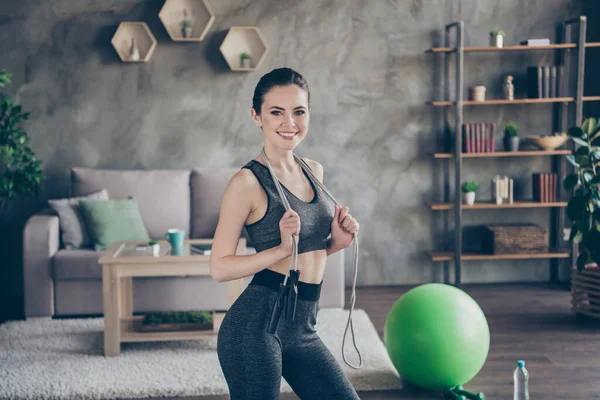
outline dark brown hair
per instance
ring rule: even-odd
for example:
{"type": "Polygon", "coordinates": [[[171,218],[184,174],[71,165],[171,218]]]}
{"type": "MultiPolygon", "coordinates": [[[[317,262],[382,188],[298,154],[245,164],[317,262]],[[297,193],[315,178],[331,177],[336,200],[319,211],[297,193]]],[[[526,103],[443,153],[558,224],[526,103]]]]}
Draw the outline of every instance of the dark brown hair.
{"type": "Polygon", "coordinates": [[[252,106],[256,113],[260,115],[262,105],[264,101],[264,97],[273,87],[277,86],[296,85],[307,92],[308,103],[310,108],[310,93],[307,82],[301,74],[289,68],[285,67],[281,68],[275,69],[262,76],[255,89],[252,101],[252,106]]]}

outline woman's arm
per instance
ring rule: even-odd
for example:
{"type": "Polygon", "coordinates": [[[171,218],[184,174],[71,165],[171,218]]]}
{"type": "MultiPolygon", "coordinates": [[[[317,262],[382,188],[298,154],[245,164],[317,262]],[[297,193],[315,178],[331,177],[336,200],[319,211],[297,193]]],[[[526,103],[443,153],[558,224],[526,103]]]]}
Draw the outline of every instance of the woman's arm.
{"type": "Polygon", "coordinates": [[[289,256],[279,246],[251,255],[234,255],[247,217],[254,208],[255,200],[255,193],[259,193],[259,184],[250,171],[242,169],[230,180],[227,187],[221,203],[219,220],[213,241],[210,257],[210,270],[212,278],[219,282],[223,282],[238,279],[252,275],[264,269],[289,256]]]}

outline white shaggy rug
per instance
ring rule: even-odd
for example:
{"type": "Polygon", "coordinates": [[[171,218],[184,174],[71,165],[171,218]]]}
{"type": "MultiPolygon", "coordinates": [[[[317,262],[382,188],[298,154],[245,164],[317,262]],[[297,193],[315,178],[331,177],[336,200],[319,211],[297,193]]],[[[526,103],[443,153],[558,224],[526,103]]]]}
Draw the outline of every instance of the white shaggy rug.
{"type": "MultiPolygon", "coordinates": [[[[121,345],[120,357],[107,358],[103,357],[103,320],[99,318],[52,320],[48,318],[35,318],[25,321],[13,321],[0,326],[0,398],[13,400],[28,399],[100,399],[214,395],[229,393],[217,358],[215,337],[197,341],[126,343],[121,345]]],[[[357,345],[363,358],[363,367],[359,370],[352,369],[343,362],[341,351],[342,337],[347,320],[348,310],[323,308],[319,313],[317,329],[321,338],[332,352],[357,390],[361,391],[401,389],[401,381],[388,356],[386,350],[368,316],[363,310],[354,310],[353,317],[357,345]]],[[[346,340],[346,359],[355,366],[358,360],[349,329],[346,340]]],[[[289,385],[282,379],[282,392],[291,392],[289,385]]]]}

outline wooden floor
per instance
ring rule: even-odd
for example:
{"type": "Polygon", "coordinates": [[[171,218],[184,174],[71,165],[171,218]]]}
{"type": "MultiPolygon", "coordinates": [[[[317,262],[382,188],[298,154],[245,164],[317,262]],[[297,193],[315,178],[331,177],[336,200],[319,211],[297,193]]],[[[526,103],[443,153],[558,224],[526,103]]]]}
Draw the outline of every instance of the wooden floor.
{"type": "MultiPolygon", "coordinates": [[[[483,286],[467,286],[463,289],[478,302],[487,317],[491,333],[490,354],[481,372],[464,387],[471,392],[483,392],[487,400],[500,399],[507,400],[512,398],[512,374],[518,359],[526,360],[530,376],[530,393],[532,399],[557,400],[600,399],[600,322],[581,320],[570,312],[568,291],[561,287],[546,285],[487,285],[483,286]]],[[[405,287],[376,287],[357,289],[356,308],[361,308],[368,312],[382,339],[385,320],[388,311],[402,293],[411,288],[405,287]]],[[[401,391],[360,393],[361,399],[441,399],[440,394],[406,386],[401,391]]],[[[171,398],[170,400],[226,400],[229,396],[171,398]]],[[[297,399],[296,395],[282,395],[283,400],[297,399]]]]}

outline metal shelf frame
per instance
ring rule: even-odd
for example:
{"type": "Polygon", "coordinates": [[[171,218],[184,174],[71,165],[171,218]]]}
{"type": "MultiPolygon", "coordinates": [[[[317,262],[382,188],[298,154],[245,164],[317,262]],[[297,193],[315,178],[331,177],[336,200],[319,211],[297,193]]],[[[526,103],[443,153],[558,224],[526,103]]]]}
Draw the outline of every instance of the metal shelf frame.
{"type": "MultiPolygon", "coordinates": [[[[438,52],[426,51],[444,57],[443,72],[444,101],[452,101],[451,105],[444,108],[445,151],[454,155],[443,159],[445,176],[450,176],[449,169],[452,164],[454,172],[454,193],[450,194],[450,185],[445,185],[443,195],[445,203],[453,203],[453,207],[446,213],[445,228],[451,231],[450,214],[452,213],[454,224],[453,249],[443,249],[453,254],[452,261],[444,261],[444,282],[461,287],[463,252],[463,213],[461,189],[463,174],[462,139],[463,109],[465,102],[463,98],[464,84],[464,32],[465,26],[463,21],[457,21],[445,25],[444,44],[445,51],[438,52]],[[450,263],[454,263],[454,280],[450,282],[450,263]],[[450,89],[454,83],[455,98],[451,100],[450,89]],[[454,63],[454,77],[450,72],[451,63],[454,63]],[[456,46],[451,47],[452,40],[456,46]]],[[[553,130],[566,132],[569,125],[569,104],[575,104],[575,121],[582,122],[585,55],[586,46],[592,48],[597,46],[586,43],[586,16],[581,16],[561,23],[561,32],[564,46],[555,46],[549,49],[555,52],[556,65],[563,65],[565,69],[564,76],[569,77],[573,71],[570,71],[571,56],[577,57],[575,97],[573,102],[558,102],[553,104],[553,130]],[[577,41],[572,43],[574,30],[578,31],[577,41]]],[[[551,248],[559,248],[562,242],[562,234],[565,223],[565,207],[550,208],[550,218],[549,243],[551,248]]],[[[557,197],[559,201],[563,200],[564,192],[562,185],[566,169],[565,155],[552,155],[552,172],[556,173],[558,178],[557,197]]],[[[560,259],[549,259],[550,281],[556,283],[560,281],[560,259]]],[[[570,269],[576,259],[576,246],[571,246],[570,269]]]]}

